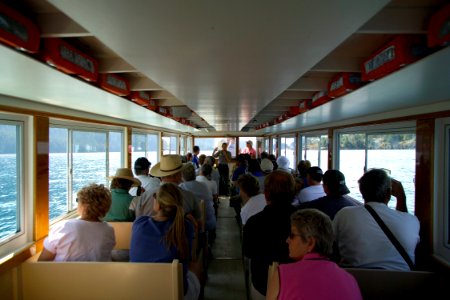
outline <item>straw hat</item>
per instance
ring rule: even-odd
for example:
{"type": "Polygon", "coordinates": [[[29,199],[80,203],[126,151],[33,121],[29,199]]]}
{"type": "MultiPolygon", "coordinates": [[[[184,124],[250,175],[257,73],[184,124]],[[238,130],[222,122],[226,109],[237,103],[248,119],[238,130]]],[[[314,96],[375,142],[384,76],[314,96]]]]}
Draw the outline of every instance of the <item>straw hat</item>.
{"type": "Polygon", "coordinates": [[[150,171],[150,175],[157,177],[163,177],[175,174],[181,171],[181,170],[183,166],[180,155],[172,154],[168,155],[163,155],[161,158],[160,162],[155,165],[150,171]]]}
{"type": "Polygon", "coordinates": [[[107,178],[111,180],[117,178],[121,179],[125,179],[133,182],[133,185],[131,185],[135,187],[141,185],[141,181],[133,176],[131,169],[127,168],[120,168],[116,170],[116,174],[114,176],[110,176],[107,178]]]}

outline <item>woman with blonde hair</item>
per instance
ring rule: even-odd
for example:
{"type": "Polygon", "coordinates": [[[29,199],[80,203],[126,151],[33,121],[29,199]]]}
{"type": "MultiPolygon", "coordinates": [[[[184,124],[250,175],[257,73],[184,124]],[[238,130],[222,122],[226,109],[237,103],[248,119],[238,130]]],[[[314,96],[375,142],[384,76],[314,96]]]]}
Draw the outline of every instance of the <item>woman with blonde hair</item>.
{"type": "Polygon", "coordinates": [[[200,292],[200,284],[198,279],[195,274],[188,270],[191,255],[190,254],[191,246],[194,234],[194,226],[185,218],[182,195],[179,187],[171,183],[166,183],[162,185],[154,196],[155,199],[153,207],[154,213],[150,216],[142,216],[136,219],[133,225],[131,242],[130,247],[130,262],[171,262],[177,258],[183,265],[184,299],[197,299],[200,292]]]}
{"type": "Polygon", "coordinates": [[[102,219],[108,211],[111,205],[111,193],[105,186],[96,184],[91,184],[82,188],[77,194],[77,201],[78,205],[77,210],[81,218],[66,220],[55,224],[50,231],[48,236],[44,241],[44,248],[39,258],[39,261],[110,261],[112,250],[115,244],[115,237],[113,228],[102,219]]]}

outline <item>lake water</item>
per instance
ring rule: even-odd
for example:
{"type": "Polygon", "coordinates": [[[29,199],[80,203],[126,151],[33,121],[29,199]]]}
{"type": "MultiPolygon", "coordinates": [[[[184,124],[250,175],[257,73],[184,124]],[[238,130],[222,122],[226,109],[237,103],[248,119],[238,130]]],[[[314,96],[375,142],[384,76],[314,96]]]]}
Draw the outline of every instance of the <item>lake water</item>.
{"type": "MultiPolygon", "coordinates": [[[[402,182],[406,193],[409,212],[414,214],[414,202],[415,150],[373,150],[369,152],[368,167],[382,167],[392,170],[392,177],[402,182]]],[[[16,181],[16,169],[15,154],[1,154],[0,159],[0,165],[4,167],[0,175],[0,239],[13,233],[17,230],[16,181]]],[[[57,153],[50,155],[50,177],[49,181],[50,213],[50,220],[67,212],[68,205],[67,176],[68,161],[67,154],[57,153]]],[[[74,168],[72,193],[74,194],[83,186],[92,182],[107,184],[105,168],[106,164],[106,153],[75,153],[73,160],[74,168]]],[[[364,150],[343,150],[340,154],[340,170],[346,175],[346,182],[351,192],[351,196],[362,201],[358,188],[357,180],[361,177],[364,164],[364,150]]],[[[109,174],[114,174],[115,170],[121,166],[120,153],[110,153],[109,164],[109,174]]],[[[395,197],[389,203],[390,207],[395,207],[395,197]]],[[[72,203],[72,207],[76,207],[76,203],[72,203]]],[[[327,157],[325,151],[322,157],[327,157]]]]}

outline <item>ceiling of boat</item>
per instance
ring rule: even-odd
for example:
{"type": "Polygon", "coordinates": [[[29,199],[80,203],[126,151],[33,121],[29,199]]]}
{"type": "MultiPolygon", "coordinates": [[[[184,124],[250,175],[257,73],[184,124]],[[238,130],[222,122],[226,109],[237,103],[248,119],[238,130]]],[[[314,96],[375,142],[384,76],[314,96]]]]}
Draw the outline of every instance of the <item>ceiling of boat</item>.
{"type": "Polygon", "coordinates": [[[40,28],[42,37],[63,37],[99,60],[101,73],[117,73],[130,80],[131,90],[151,92],[151,98],[159,100],[159,105],[173,107],[173,114],[191,120],[197,127],[220,132],[251,131],[260,124],[272,121],[293,106],[298,106],[300,100],[311,98],[315,92],[326,90],[328,81],[339,72],[360,72],[361,63],[395,34],[426,34],[428,20],[431,14],[442,6],[445,0],[373,0],[369,1],[353,0],[341,0],[337,1],[317,0],[268,1],[264,0],[233,1],[179,0],[175,1],[113,0],[21,0],[10,3],[32,14],[40,28]]]}

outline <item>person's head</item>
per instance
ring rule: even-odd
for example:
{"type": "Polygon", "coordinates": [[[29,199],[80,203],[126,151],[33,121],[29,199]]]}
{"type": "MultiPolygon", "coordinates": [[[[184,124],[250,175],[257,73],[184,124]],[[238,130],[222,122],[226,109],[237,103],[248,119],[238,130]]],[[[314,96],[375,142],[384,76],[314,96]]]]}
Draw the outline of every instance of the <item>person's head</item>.
{"type": "Polygon", "coordinates": [[[250,198],[259,194],[259,192],[260,188],[258,180],[253,176],[249,174],[244,174],[238,177],[237,184],[240,190],[240,192],[244,192],[247,197],[250,198]]]}
{"type": "Polygon", "coordinates": [[[186,153],[186,162],[190,162],[192,160],[192,156],[193,156],[191,152],[187,152],[189,153],[186,153]]]}
{"type": "Polygon", "coordinates": [[[294,179],[292,175],[280,170],[276,170],[266,176],[264,182],[264,193],[267,201],[274,205],[279,206],[290,205],[295,195],[295,183],[294,179]]]}
{"type": "Polygon", "coordinates": [[[278,168],[281,169],[288,170],[289,168],[290,162],[288,158],[284,156],[281,156],[277,158],[277,160],[278,168]]]}
{"type": "Polygon", "coordinates": [[[274,167],[272,161],[267,158],[263,158],[261,161],[260,166],[263,172],[265,173],[269,173],[273,171],[274,167]]]}
{"type": "Polygon", "coordinates": [[[323,175],[322,169],[318,167],[310,167],[307,171],[308,182],[313,181],[316,183],[320,183],[322,181],[323,175]]]}
{"type": "Polygon", "coordinates": [[[212,167],[209,163],[204,163],[206,164],[203,164],[200,170],[201,175],[205,176],[206,178],[211,179],[212,167]]]}
{"type": "Polygon", "coordinates": [[[389,201],[391,194],[391,179],[385,171],[381,169],[371,169],[362,176],[359,180],[359,188],[365,202],[377,202],[386,203],[389,201]]]}
{"type": "Polygon", "coordinates": [[[225,150],[226,152],[228,145],[225,141],[223,144],[222,142],[222,150],[225,150]]]}
{"type": "Polygon", "coordinates": [[[183,164],[179,155],[173,154],[163,155],[160,160],[161,161],[151,168],[150,174],[155,177],[160,177],[163,182],[181,183],[182,179],[181,175],[181,171],[183,164]]]}
{"type": "Polygon", "coordinates": [[[250,140],[248,140],[247,142],[246,140],[246,145],[248,148],[252,148],[253,144],[254,143],[250,140]]]}
{"type": "Polygon", "coordinates": [[[77,193],[78,210],[82,216],[87,219],[96,220],[100,220],[106,215],[110,208],[112,202],[112,198],[111,193],[103,184],[97,184],[93,183],[83,187],[77,193]]]}
{"type": "Polygon", "coordinates": [[[206,160],[207,164],[208,164],[212,166],[214,166],[215,162],[215,158],[212,156],[207,156],[206,160]]]}
{"type": "Polygon", "coordinates": [[[267,159],[269,155],[268,152],[264,151],[262,152],[261,152],[260,156],[261,160],[266,158],[267,159]]]}
{"type": "Polygon", "coordinates": [[[182,174],[183,181],[187,182],[189,181],[193,181],[196,179],[195,168],[193,164],[189,163],[190,164],[185,164],[182,168],[181,172],[182,174]]]}
{"type": "Polygon", "coordinates": [[[302,209],[295,212],[291,215],[291,233],[287,240],[289,247],[289,256],[295,260],[301,260],[306,253],[317,253],[327,257],[331,255],[333,247],[333,243],[334,239],[331,219],[324,213],[316,209],[302,209]]]}
{"type": "Polygon", "coordinates": [[[118,168],[114,176],[107,177],[111,180],[110,187],[112,189],[120,189],[127,190],[127,191],[132,187],[140,186],[141,184],[140,180],[134,177],[133,173],[132,173],[131,169],[127,168],[118,168]]]}
{"type": "Polygon", "coordinates": [[[297,169],[299,173],[300,177],[306,177],[306,172],[311,166],[311,164],[309,160],[302,160],[298,163],[297,168],[297,169]]]}
{"type": "Polygon", "coordinates": [[[169,228],[166,234],[165,239],[166,245],[168,249],[175,247],[181,260],[188,257],[188,244],[185,231],[184,217],[183,200],[181,192],[179,187],[172,183],[163,183],[155,194],[154,210],[161,216],[169,219],[173,219],[173,223],[169,228]]]}
{"type": "Polygon", "coordinates": [[[200,152],[200,150],[199,145],[198,147],[197,145],[193,147],[193,154],[196,155],[200,152]]]}
{"type": "Polygon", "coordinates": [[[134,164],[134,170],[136,175],[143,175],[147,176],[149,173],[149,171],[151,164],[148,160],[148,159],[144,157],[137,158],[134,164]]]}
{"type": "Polygon", "coordinates": [[[205,154],[201,154],[199,157],[199,165],[203,165],[205,162],[206,156],[205,154]]]}
{"type": "Polygon", "coordinates": [[[324,190],[327,195],[334,196],[340,196],[348,194],[350,192],[345,182],[345,177],[343,173],[342,173],[338,170],[327,170],[324,175],[323,178],[323,182],[324,190]]]}
{"type": "Polygon", "coordinates": [[[242,166],[247,166],[248,164],[248,163],[244,154],[239,154],[236,159],[237,159],[237,165],[242,166]]]}
{"type": "Polygon", "coordinates": [[[258,161],[259,160],[252,158],[254,159],[250,159],[248,166],[248,172],[252,173],[253,174],[260,172],[262,172],[261,167],[258,161]]]}

